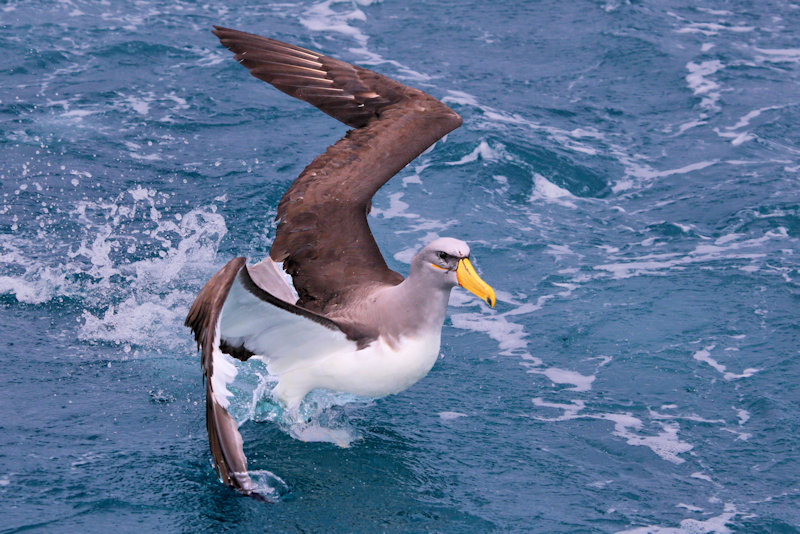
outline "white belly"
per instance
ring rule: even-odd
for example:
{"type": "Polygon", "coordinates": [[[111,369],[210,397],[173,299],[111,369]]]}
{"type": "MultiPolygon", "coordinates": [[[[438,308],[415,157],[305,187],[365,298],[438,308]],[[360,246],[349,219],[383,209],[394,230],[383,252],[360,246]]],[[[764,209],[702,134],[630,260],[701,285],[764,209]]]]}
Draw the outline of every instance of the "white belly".
{"type": "Polygon", "coordinates": [[[438,356],[440,345],[440,330],[414,338],[401,338],[395,349],[380,338],[364,349],[356,351],[347,350],[305,359],[303,364],[278,374],[278,383],[272,393],[290,408],[296,408],[310,390],[321,388],[368,397],[381,397],[405,390],[425,376],[433,366],[438,356]]]}

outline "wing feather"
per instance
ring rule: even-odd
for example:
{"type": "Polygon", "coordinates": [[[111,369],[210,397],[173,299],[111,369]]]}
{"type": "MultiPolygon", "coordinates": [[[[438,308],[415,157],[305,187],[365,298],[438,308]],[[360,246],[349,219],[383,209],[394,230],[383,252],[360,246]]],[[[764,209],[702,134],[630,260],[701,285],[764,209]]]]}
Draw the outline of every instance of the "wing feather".
{"type": "Polygon", "coordinates": [[[308,165],[283,196],[278,208],[279,225],[269,257],[280,262],[291,276],[299,297],[298,304],[307,309],[326,314],[352,301],[359,289],[372,284],[393,285],[402,282],[402,277],[388,268],[369,229],[366,216],[374,193],[402,168],[442,137],[462,123],[460,117],[448,107],[428,94],[371,71],[315,52],[267,38],[217,26],[214,32],[220,40],[254,76],[271,84],[281,91],[307,102],[347,125],[356,128],[308,165]]]}
{"type": "Polygon", "coordinates": [[[222,306],[239,271],[245,263],[245,258],[235,258],[228,263],[209,280],[196,298],[184,323],[192,329],[201,352],[201,362],[206,389],[206,423],[209,439],[209,444],[216,472],[222,482],[246,495],[252,495],[254,486],[247,472],[247,462],[243,451],[241,435],[235,422],[226,409],[227,400],[220,390],[220,379],[231,364],[223,360],[220,348],[220,340],[217,327],[222,306]]]}

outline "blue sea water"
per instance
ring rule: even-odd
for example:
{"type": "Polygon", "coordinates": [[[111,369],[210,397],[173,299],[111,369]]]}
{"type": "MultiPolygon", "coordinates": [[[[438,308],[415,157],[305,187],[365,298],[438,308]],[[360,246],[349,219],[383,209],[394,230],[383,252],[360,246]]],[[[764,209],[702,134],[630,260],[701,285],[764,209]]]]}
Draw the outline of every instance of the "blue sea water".
{"type": "Polygon", "coordinates": [[[789,1],[634,1],[516,2],[350,1],[248,2],[13,0],[0,2],[0,378],[0,532],[472,532],[783,533],[800,531],[800,132],[800,3],[789,1]],[[241,426],[251,470],[281,478],[289,489],[272,505],[241,497],[218,482],[208,460],[201,372],[195,346],[182,323],[191,300],[210,275],[235,255],[260,260],[270,248],[278,199],[305,165],[346,132],[346,126],[250,77],[208,30],[215,24],[251,31],[314,49],[392,76],[441,98],[463,116],[465,124],[406,168],[376,196],[370,223],[389,264],[403,274],[414,250],[437,235],[470,241],[476,266],[499,295],[495,310],[456,290],[443,333],[442,357],[428,376],[402,395],[328,408],[315,419],[352,437],[350,447],[299,440],[263,409],[264,373],[245,364],[237,405],[253,419],[241,426]]]}

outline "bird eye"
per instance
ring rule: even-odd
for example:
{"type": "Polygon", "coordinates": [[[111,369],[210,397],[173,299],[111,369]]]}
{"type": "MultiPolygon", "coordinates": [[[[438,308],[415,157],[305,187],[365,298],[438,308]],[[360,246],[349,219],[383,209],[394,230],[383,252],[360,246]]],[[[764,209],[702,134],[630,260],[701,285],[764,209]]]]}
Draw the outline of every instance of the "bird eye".
{"type": "Polygon", "coordinates": [[[437,253],[437,256],[442,260],[447,262],[448,254],[442,251],[441,251],[437,253]]]}

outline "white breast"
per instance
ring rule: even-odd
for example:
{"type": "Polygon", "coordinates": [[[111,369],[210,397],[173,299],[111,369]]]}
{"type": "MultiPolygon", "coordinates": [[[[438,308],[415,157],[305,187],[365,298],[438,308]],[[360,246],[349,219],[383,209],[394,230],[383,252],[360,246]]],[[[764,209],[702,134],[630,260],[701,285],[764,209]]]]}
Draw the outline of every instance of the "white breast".
{"type": "Polygon", "coordinates": [[[290,408],[295,408],[309,391],[320,388],[370,397],[381,397],[405,390],[425,376],[436,362],[440,347],[440,331],[436,330],[417,337],[401,338],[394,348],[380,338],[362,350],[346,350],[306,359],[303,364],[283,373],[277,373],[278,384],[272,393],[290,408]]]}

